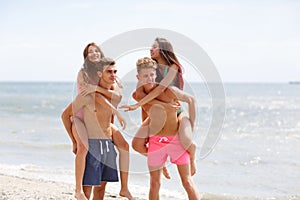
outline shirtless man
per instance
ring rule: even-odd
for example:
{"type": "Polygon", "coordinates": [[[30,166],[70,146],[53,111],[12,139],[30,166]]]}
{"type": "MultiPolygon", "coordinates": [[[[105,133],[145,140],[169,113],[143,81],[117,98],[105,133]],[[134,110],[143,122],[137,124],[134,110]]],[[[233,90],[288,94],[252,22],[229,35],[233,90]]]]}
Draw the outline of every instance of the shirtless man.
{"type": "MultiPolygon", "coordinates": [[[[189,117],[193,128],[195,120],[196,106],[195,98],[179,89],[175,87],[169,86],[162,94],[157,97],[154,105],[146,105],[145,109],[148,113],[149,117],[145,120],[133,139],[132,144],[133,148],[140,153],[148,156],[148,165],[150,173],[150,183],[149,200],[158,200],[161,181],[162,168],[169,155],[172,163],[176,164],[181,178],[182,184],[186,191],[190,200],[196,200],[200,199],[200,195],[191,177],[190,160],[189,154],[182,145],[178,137],[178,131],[179,125],[176,110],[170,106],[166,106],[166,103],[180,101],[188,103],[189,117]],[[160,119],[165,117],[157,116],[157,113],[165,115],[166,120],[163,123],[163,128],[161,125],[160,119]],[[156,110],[161,110],[158,112],[154,111],[156,110]]],[[[159,84],[155,83],[156,73],[156,61],[146,57],[145,58],[139,59],[137,63],[138,79],[143,85],[145,93],[149,93],[159,84]]]]}
{"type": "MultiPolygon", "coordinates": [[[[95,186],[94,191],[94,200],[103,199],[107,182],[114,182],[118,181],[116,161],[116,154],[113,141],[115,141],[114,136],[120,135],[119,131],[111,122],[111,119],[114,111],[105,106],[96,103],[91,95],[86,96],[78,95],[73,102],[73,108],[72,106],[73,113],[77,113],[83,107],[84,116],[83,120],[87,130],[89,151],[86,160],[86,165],[83,182],[85,195],[89,199],[91,192],[92,186],[95,186]]],[[[117,69],[113,60],[108,58],[103,58],[96,66],[99,79],[99,86],[106,89],[110,89],[115,82],[117,69]]],[[[129,199],[133,199],[129,191],[127,191],[127,194],[121,195],[126,197],[129,199]]],[[[121,178],[122,180],[122,173],[121,178]]]]}

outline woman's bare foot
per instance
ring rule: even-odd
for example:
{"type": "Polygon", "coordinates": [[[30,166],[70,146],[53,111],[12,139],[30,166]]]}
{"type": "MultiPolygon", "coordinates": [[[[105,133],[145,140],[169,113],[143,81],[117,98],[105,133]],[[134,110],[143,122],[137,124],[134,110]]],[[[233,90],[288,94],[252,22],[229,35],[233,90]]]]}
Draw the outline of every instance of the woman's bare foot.
{"type": "Polygon", "coordinates": [[[197,168],[195,160],[191,160],[190,163],[191,172],[191,176],[192,176],[196,174],[197,168]]]}
{"type": "Polygon", "coordinates": [[[164,178],[171,179],[168,169],[165,167],[167,166],[163,166],[163,175],[166,177],[164,178]]]}
{"type": "Polygon", "coordinates": [[[83,191],[77,192],[75,190],[75,198],[78,200],[88,200],[85,195],[83,191]]]}
{"type": "Polygon", "coordinates": [[[121,197],[124,197],[130,200],[134,200],[134,197],[133,197],[128,189],[124,189],[124,191],[122,188],[119,194],[121,197]]]}

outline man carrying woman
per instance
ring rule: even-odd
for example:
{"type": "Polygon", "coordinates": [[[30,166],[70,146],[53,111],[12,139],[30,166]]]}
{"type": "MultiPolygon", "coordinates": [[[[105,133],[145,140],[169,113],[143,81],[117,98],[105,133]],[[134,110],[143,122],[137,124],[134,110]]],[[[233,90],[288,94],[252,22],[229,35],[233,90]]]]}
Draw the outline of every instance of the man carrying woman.
{"type": "MultiPolygon", "coordinates": [[[[157,65],[156,72],[156,82],[160,84],[147,94],[146,94],[142,87],[137,87],[136,94],[137,99],[139,99],[138,103],[131,105],[124,105],[119,107],[125,109],[125,111],[133,110],[148,103],[152,100],[156,98],[161,94],[165,92],[166,88],[170,86],[174,86],[183,91],[184,84],[182,75],[183,71],[182,67],[175,54],[171,43],[167,39],[163,38],[156,38],[150,50],[150,54],[152,59],[156,61],[157,65]]],[[[196,144],[192,141],[194,122],[187,116],[181,107],[177,112],[177,114],[179,121],[179,128],[178,132],[179,138],[181,142],[185,149],[189,152],[191,161],[191,174],[194,175],[197,169],[195,160],[196,148],[196,144]]],[[[157,129],[160,129],[164,126],[166,119],[159,118],[161,119],[156,125],[157,129]]],[[[142,106],[142,119],[145,120],[148,116],[142,106]]],[[[164,169],[164,174],[168,177],[167,173],[164,169]]]]}
{"type": "MultiPolygon", "coordinates": [[[[98,72],[95,66],[104,56],[99,46],[94,43],[89,43],[84,50],[85,64],[78,74],[77,83],[81,96],[86,95],[92,97],[103,107],[109,110],[116,115],[121,125],[125,128],[126,122],[117,110],[116,107],[122,97],[118,89],[117,77],[114,78],[114,83],[110,85],[110,88],[104,88],[97,84],[100,84],[98,72]]],[[[62,119],[65,127],[73,143],[73,151],[76,155],[75,164],[75,178],[76,182],[75,193],[75,198],[85,200],[87,199],[83,191],[82,184],[86,161],[86,156],[89,148],[88,141],[88,134],[83,112],[83,107],[74,113],[72,102],[64,111],[62,114],[62,119]]],[[[119,194],[128,198],[129,199],[133,199],[128,189],[129,152],[129,146],[128,144],[119,131],[114,131],[113,140],[120,153],[119,161],[120,165],[121,189],[119,194]]],[[[113,125],[111,126],[117,130],[117,128],[113,125]]],[[[95,116],[100,117],[100,113],[95,116]]]]}
{"type": "MultiPolygon", "coordinates": [[[[148,113],[149,117],[145,120],[133,139],[132,144],[133,148],[140,153],[148,157],[148,165],[150,173],[150,181],[149,200],[158,200],[161,183],[161,179],[162,169],[169,156],[172,163],[176,164],[181,178],[182,184],[186,191],[190,200],[200,200],[200,195],[191,177],[190,164],[190,157],[188,152],[184,148],[180,141],[178,136],[179,122],[176,109],[169,105],[169,103],[180,101],[188,103],[189,118],[194,125],[196,114],[196,102],[194,97],[173,86],[170,86],[166,88],[164,93],[159,95],[153,102],[153,100],[143,106],[143,109],[148,113]],[[161,128],[157,125],[160,124],[161,118],[165,119],[161,128]]],[[[154,90],[159,85],[155,82],[156,76],[156,69],[157,65],[155,61],[149,58],[145,57],[137,60],[137,77],[141,87],[146,94],[147,94],[154,90]]],[[[135,92],[133,97],[137,99],[135,92]]]]}

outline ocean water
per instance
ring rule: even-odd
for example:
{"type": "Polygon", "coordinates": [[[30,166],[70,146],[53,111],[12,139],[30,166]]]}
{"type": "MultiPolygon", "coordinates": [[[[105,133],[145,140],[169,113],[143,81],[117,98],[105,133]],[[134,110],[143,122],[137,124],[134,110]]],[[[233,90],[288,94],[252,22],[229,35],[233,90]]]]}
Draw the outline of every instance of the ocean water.
{"type": "MultiPolygon", "coordinates": [[[[248,84],[244,83],[224,83],[225,93],[225,109],[226,113],[219,139],[212,152],[206,157],[200,157],[204,141],[211,126],[212,116],[212,100],[207,85],[200,83],[191,83],[186,90],[197,97],[197,119],[194,139],[198,145],[197,156],[197,173],[193,178],[200,192],[208,199],[234,199],[238,198],[243,199],[300,199],[300,147],[300,85],[284,83],[263,84],[259,83],[248,84]]],[[[70,141],[61,121],[60,116],[63,110],[72,100],[75,95],[75,83],[31,82],[0,82],[0,173],[24,177],[74,183],[74,157],[70,141]]],[[[137,185],[149,186],[149,177],[145,158],[139,155],[131,149],[130,184],[137,185]]],[[[140,110],[124,113],[128,126],[123,133],[129,145],[134,134],[141,122],[140,110]]],[[[163,189],[179,192],[177,197],[186,198],[175,166],[168,163],[168,168],[172,176],[171,180],[163,180],[163,189]]],[[[121,104],[134,103],[130,95],[135,87],[135,83],[124,83],[126,87],[123,91],[123,99],[121,104]]]]}

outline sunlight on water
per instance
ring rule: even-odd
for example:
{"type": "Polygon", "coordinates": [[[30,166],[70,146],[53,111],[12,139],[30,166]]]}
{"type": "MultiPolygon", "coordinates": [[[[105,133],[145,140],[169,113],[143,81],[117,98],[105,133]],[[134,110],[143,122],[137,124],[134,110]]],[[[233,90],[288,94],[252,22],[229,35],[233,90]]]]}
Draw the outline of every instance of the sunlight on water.
{"type": "MultiPolygon", "coordinates": [[[[200,159],[200,152],[211,123],[211,98],[205,86],[198,83],[191,84],[193,94],[197,99],[197,119],[194,139],[198,145],[197,156],[198,172],[193,178],[205,199],[299,199],[300,187],[299,183],[300,171],[300,150],[298,146],[300,139],[300,87],[292,86],[288,84],[225,84],[226,96],[226,118],[223,126],[221,138],[211,154],[204,159],[200,159]],[[237,196],[243,196],[243,198],[234,198],[237,196]]],[[[0,173],[24,177],[31,177],[73,183],[74,179],[74,155],[71,151],[71,142],[62,124],[60,117],[62,110],[69,104],[73,97],[73,83],[0,83],[0,118],[1,122],[0,135],[0,173]]],[[[131,149],[130,181],[137,184],[149,184],[146,160],[131,149]]],[[[129,125],[123,133],[129,144],[141,122],[139,110],[129,113],[123,113],[129,125]]],[[[181,194],[185,191],[178,186],[180,182],[176,167],[167,163],[172,177],[171,181],[163,180],[163,189],[175,189],[181,194]]],[[[136,83],[127,83],[123,92],[123,103],[135,102],[129,98],[136,83]]]]}

